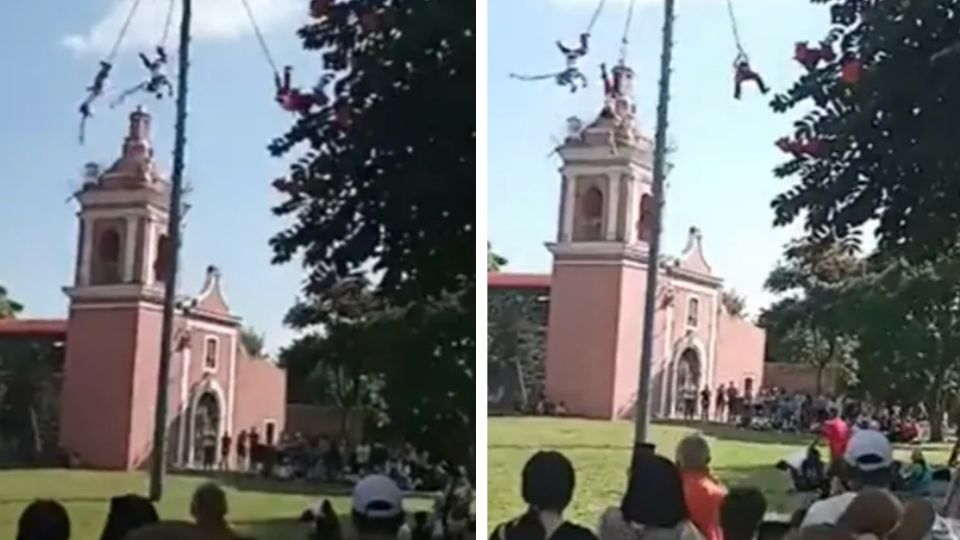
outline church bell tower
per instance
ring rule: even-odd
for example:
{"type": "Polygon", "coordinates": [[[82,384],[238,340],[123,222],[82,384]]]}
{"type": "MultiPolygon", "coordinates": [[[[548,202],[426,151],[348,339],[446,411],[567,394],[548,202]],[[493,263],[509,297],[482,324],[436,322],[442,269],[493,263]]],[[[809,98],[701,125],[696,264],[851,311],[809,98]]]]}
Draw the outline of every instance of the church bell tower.
{"type": "Polygon", "coordinates": [[[61,402],[61,446],[76,455],[84,466],[113,469],[130,469],[140,465],[151,449],[134,447],[152,428],[152,411],[133,406],[156,396],[156,378],[160,344],[160,324],[169,247],[165,233],[168,221],[170,186],[155,165],[150,138],[150,115],[139,109],[130,115],[128,130],[119,159],[103,172],[96,165],[88,165],[84,185],[77,195],[79,231],[73,284],[64,289],[70,301],[64,383],[61,402]]]}
{"type": "Polygon", "coordinates": [[[546,370],[546,395],[552,402],[563,402],[573,415],[606,419],[630,416],[636,398],[644,297],[652,205],[652,171],[653,141],[637,129],[633,99],[633,71],[622,63],[613,69],[611,78],[604,72],[604,104],[598,117],[581,129],[572,130],[558,150],[562,160],[558,231],[556,241],[547,245],[553,257],[546,370]]]}

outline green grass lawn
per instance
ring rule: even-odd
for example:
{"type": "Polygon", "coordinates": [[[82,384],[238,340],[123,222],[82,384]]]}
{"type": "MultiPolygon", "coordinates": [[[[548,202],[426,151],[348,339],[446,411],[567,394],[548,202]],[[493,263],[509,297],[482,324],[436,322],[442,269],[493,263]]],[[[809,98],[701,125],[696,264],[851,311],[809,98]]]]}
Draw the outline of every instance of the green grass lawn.
{"type": "MultiPolygon", "coordinates": [[[[33,500],[39,498],[56,499],[65,505],[70,515],[74,540],[97,540],[102,530],[110,498],[116,495],[131,493],[146,494],[147,476],[141,473],[120,473],[54,470],[15,470],[0,472],[0,539],[15,538],[16,524],[22,509],[33,500]]],[[[349,512],[349,497],[345,489],[334,495],[321,493],[319,488],[305,489],[283,482],[268,482],[252,479],[225,478],[222,483],[228,495],[230,510],[229,519],[236,529],[259,540],[304,540],[308,529],[296,520],[307,505],[322,497],[330,498],[339,513],[349,512]]],[[[162,519],[189,519],[189,503],[193,490],[206,479],[200,477],[182,476],[169,476],[165,485],[165,495],[157,507],[162,519]]],[[[408,506],[412,508],[426,507],[426,500],[412,500],[408,506]]]]}
{"type": "MultiPolygon", "coordinates": [[[[563,452],[573,462],[577,472],[577,486],[574,500],[569,511],[570,518],[591,528],[595,527],[600,514],[607,506],[618,504],[625,487],[627,466],[632,445],[633,425],[628,422],[607,422],[567,419],[529,418],[490,418],[488,435],[488,528],[516,515],[524,508],[520,495],[520,473],[526,460],[538,449],[551,449],[563,452]]],[[[778,459],[802,449],[810,441],[811,437],[739,430],[723,426],[707,425],[702,430],[711,443],[714,473],[727,486],[748,485],[761,489],[767,497],[771,512],[791,512],[796,502],[787,492],[789,485],[788,477],[773,466],[778,459]]],[[[678,425],[653,425],[651,437],[659,454],[672,458],[678,440],[695,429],[678,425]]],[[[924,447],[929,463],[944,464],[950,449],[946,444],[924,447]]],[[[907,459],[909,448],[897,448],[897,459],[907,459]]]]}

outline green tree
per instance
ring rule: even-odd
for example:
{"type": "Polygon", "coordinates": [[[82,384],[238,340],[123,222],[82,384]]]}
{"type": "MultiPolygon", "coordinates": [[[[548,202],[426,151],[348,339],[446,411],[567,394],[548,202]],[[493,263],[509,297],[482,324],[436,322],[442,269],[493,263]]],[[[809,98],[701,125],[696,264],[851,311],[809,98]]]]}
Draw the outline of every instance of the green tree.
{"type": "Polygon", "coordinates": [[[922,401],[929,416],[931,427],[931,440],[941,441],[943,420],[951,398],[960,387],[960,365],[956,362],[960,354],[960,249],[952,248],[934,260],[921,263],[910,262],[903,258],[894,259],[877,257],[873,262],[875,271],[853,281],[845,287],[840,311],[848,328],[856,333],[859,344],[857,353],[861,358],[858,375],[861,386],[877,399],[895,401],[909,406],[922,401]]]}
{"type": "Polygon", "coordinates": [[[0,319],[15,318],[23,310],[23,306],[9,297],[7,289],[0,285],[0,319]]]}
{"type": "Polygon", "coordinates": [[[736,290],[730,289],[732,290],[724,290],[721,296],[721,300],[725,308],[730,315],[741,318],[746,316],[746,300],[744,296],[738,294],[736,290]]]}
{"type": "Polygon", "coordinates": [[[508,264],[508,260],[494,251],[490,242],[488,240],[487,245],[487,272],[500,272],[503,267],[508,264]]]}
{"type": "Polygon", "coordinates": [[[251,327],[245,327],[241,333],[241,340],[248,353],[254,357],[261,357],[264,353],[264,335],[251,327]]]}
{"type": "Polygon", "coordinates": [[[855,254],[855,244],[843,242],[827,246],[806,240],[793,241],[786,247],[783,260],[771,272],[765,284],[767,290],[781,297],[760,315],[759,324],[767,330],[767,357],[776,361],[812,364],[817,370],[817,392],[821,390],[823,372],[829,365],[849,365],[852,361],[851,353],[856,338],[846,330],[837,308],[840,297],[839,287],[863,273],[863,263],[855,254]]]}
{"type": "MultiPolygon", "coordinates": [[[[488,378],[491,390],[497,393],[501,389],[519,397],[521,401],[520,405],[525,408],[540,397],[544,382],[544,359],[546,347],[546,316],[545,304],[540,298],[540,293],[513,291],[490,291],[488,298],[488,378]],[[499,389],[494,385],[503,385],[499,389]]],[[[497,405],[504,405],[499,397],[495,399],[497,405]]]]}
{"type": "Polygon", "coordinates": [[[335,76],[329,103],[299,117],[292,129],[269,146],[277,157],[307,146],[286,177],[273,182],[284,200],[273,212],[289,219],[290,226],[271,239],[276,264],[298,259],[308,271],[304,293],[306,298],[321,297],[344,279],[371,270],[377,278],[370,288],[390,324],[378,329],[396,338],[387,341],[397,347],[383,375],[391,425],[421,439],[426,432],[449,441],[473,439],[474,371],[475,343],[475,49],[475,3],[461,1],[405,0],[347,0],[320,4],[315,21],[298,32],[305,48],[320,55],[324,69],[335,76]],[[470,433],[451,433],[456,427],[470,433]]]}
{"type": "Polygon", "coordinates": [[[956,152],[955,131],[960,119],[960,56],[941,53],[956,42],[960,29],[956,0],[931,0],[923,2],[875,0],[810,0],[829,7],[832,29],[828,39],[837,52],[837,60],[823,63],[802,76],[788,91],[775,97],[771,106],[779,112],[811,109],[796,120],[794,138],[804,145],[796,157],[775,169],[776,176],[793,180],[790,186],[773,201],[777,225],[788,225],[803,216],[805,228],[814,239],[855,236],[867,222],[875,222],[879,250],[916,260],[931,257],[953,246],[958,237],[960,218],[956,210],[959,192],[960,153],[956,152]]]}

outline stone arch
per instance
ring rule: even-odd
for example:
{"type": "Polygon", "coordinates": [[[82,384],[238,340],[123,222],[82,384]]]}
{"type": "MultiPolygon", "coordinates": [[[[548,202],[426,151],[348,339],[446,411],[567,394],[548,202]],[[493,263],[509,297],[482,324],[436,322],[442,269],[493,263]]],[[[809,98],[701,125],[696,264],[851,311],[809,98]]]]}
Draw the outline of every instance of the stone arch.
{"type": "Polygon", "coordinates": [[[581,193],[577,200],[576,217],[576,224],[574,234],[574,240],[587,241],[602,239],[602,229],[604,210],[604,195],[601,189],[595,185],[591,185],[581,193]]]}
{"type": "Polygon", "coordinates": [[[209,413],[203,411],[210,411],[205,407],[214,407],[218,414],[212,433],[215,437],[215,447],[214,460],[219,456],[220,439],[226,430],[229,420],[229,413],[223,389],[216,379],[208,377],[198,383],[193,391],[189,406],[186,411],[188,417],[187,422],[188,430],[183,442],[187,465],[200,465],[202,457],[198,443],[205,434],[200,432],[206,427],[199,420],[201,415],[209,413]]]}
{"type": "Polygon", "coordinates": [[[687,384],[695,384],[694,388],[696,392],[706,384],[710,384],[712,379],[710,371],[711,365],[706,352],[707,350],[701,339],[693,333],[689,333],[674,343],[668,373],[668,381],[666,385],[667,401],[664,413],[668,415],[674,414],[680,410],[682,392],[687,384]],[[695,365],[689,364],[695,358],[695,365]]]}
{"type": "Polygon", "coordinates": [[[121,279],[122,244],[121,234],[118,229],[114,227],[101,229],[95,238],[95,243],[93,267],[93,283],[98,285],[119,283],[121,279]]]}

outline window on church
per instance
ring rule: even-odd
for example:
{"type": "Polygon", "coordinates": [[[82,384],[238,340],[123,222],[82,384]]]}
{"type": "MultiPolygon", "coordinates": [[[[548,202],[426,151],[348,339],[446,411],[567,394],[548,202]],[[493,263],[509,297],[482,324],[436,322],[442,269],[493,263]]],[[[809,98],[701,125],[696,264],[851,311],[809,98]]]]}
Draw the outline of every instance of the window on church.
{"type": "Polygon", "coordinates": [[[121,239],[118,231],[112,228],[103,231],[97,238],[96,261],[94,272],[94,284],[108,284],[119,283],[121,280],[121,239]]]}
{"type": "Polygon", "coordinates": [[[652,229],[652,198],[646,194],[641,197],[639,209],[639,219],[637,225],[637,237],[642,242],[649,242],[651,237],[652,229]]]}
{"type": "Polygon", "coordinates": [[[698,326],[699,318],[699,298],[693,297],[688,300],[687,322],[687,326],[694,328],[698,326]]]}
{"type": "Polygon", "coordinates": [[[204,356],[204,366],[205,370],[214,371],[217,369],[218,364],[219,342],[217,338],[213,337],[207,337],[205,341],[204,356]]]}
{"type": "Polygon", "coordinates": [[[603,194],[596,186],[591,187],[580,196],[577,228],[575,228],[575,235],[574,240],[588,241],[601,239],[602,229],[604,198],[603,194]]]}
{"type": "Polygon", "coordinates": [[[154,274],[157,282],[166,283],[169,265],[170,249],[170,244],[167,235],[161,235],[157,243],[156,256],[154,263],[154,274]]]}

